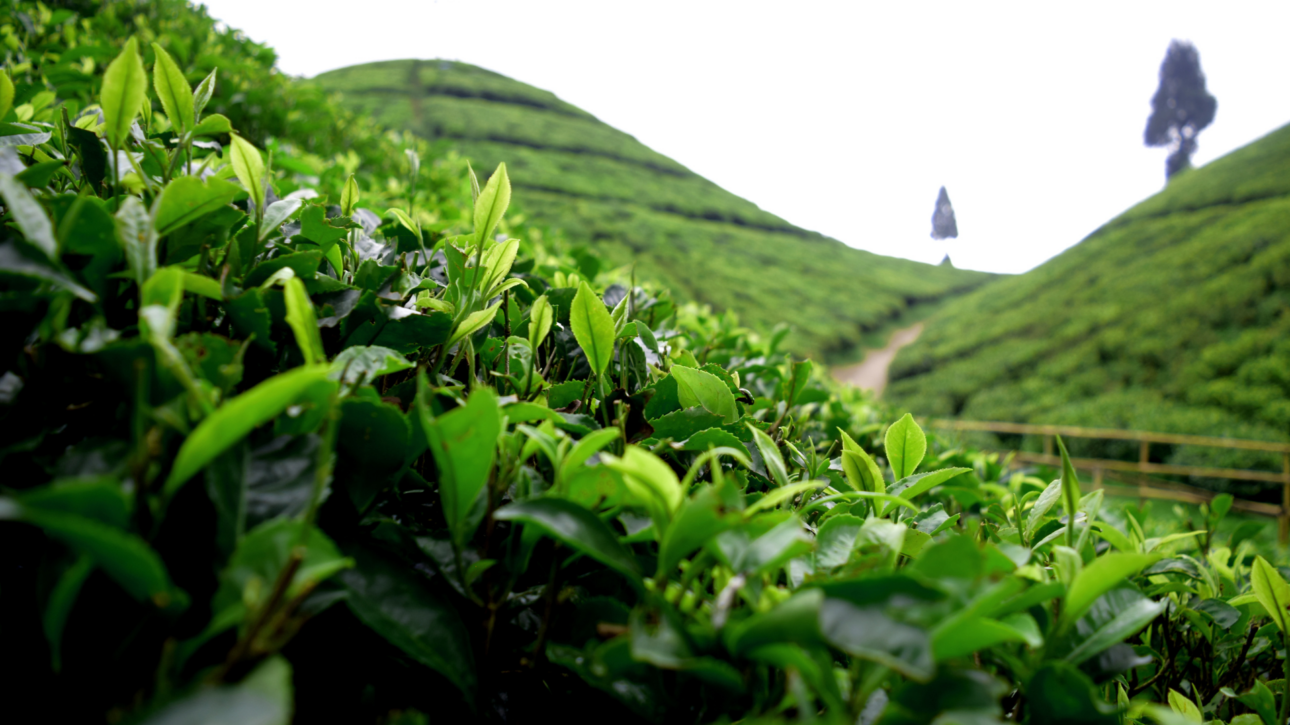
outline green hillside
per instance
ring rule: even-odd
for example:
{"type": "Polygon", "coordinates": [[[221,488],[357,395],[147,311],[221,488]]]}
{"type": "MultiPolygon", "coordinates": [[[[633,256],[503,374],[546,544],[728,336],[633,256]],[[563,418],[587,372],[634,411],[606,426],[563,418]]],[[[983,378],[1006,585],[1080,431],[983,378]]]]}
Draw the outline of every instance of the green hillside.
{"type": "Polygon", "coordinates": [[[787,320],[795,327],[794,346],[801,352],[832,353],[857,345],[865,331],[874,329],[914,304],[972,288],[991,277],[981,273],[939,267],[867,253],[793,225],[722,188],[548,92],[480,68],[457,62],[402,60],[355,66],[322,74],[315,79],[325,90],[342,92],[345,103],[390,127],[410,129],[428,139],[445,141],[486,170],[505,160],[517,184],[517,202],[538,223],[559,229],[572,243],[593,245],[614,266],[636,262],[638,275],[662,282],[682,297],[738,311],[743,321],[762,328],[787,320]]]}
{"type": "Polygon", "coordinates": [[[894,402],[924,414],[980,419],[1078,424],[1285,440],[1290,424],[1290,130],[1289,125],[1221,159],[1175,178],[1165,190],[1131,209],[1062,254],[1029,273],[998,282],[955,301],[930,318],[923,337],[896,357],[888,394],[894,402]]]}

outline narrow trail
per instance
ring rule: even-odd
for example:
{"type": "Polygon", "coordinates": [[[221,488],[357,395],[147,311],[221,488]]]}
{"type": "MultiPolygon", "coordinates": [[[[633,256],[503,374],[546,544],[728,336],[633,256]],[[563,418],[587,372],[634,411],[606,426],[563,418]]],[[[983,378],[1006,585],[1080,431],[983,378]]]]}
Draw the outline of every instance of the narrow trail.
{"type": "Polygon", "coordinates": [[[888,369],[898,351],[916,340],[923,330],[923,323],[919,322],[911,327],[899,329],[893,333],[886,347],[879,350],[870,351],[860,363],[843,367],[834,368],[832,372],[835,379],[865,389],[872,390],[876,397],[880,397],[888,381],[888,369]]]}

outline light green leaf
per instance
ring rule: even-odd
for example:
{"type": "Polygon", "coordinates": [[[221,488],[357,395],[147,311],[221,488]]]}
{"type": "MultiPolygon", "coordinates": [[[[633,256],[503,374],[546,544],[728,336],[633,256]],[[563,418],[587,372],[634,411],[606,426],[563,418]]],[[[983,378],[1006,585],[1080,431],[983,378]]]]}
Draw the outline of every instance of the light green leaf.
{"type": "Polygon", "coordinates": [[[957,476],[972,471],[967,468],[949,468],[912,475],[891,485],[890,492],[908,500],[912,500],[929,490],[957,476]]]}
{"type": "MultiPolygon", "coordinates": [[[[789,485],[789,480],[786,467],[780,451],[774,441],[764,432],[757,428],[749,422],[747,426],[752,433],[755,444],[761,454],[764,463],[774,482],[781,487],[789,485]]],[[[706,375],[702,372],[679,367],[673,369],[673,375],[681,379],[677,374],[682,370],[701,375],[706,375]]],[[[717,380],[718,385],[729,395],[729,391],[721,381],[717,380]]],[[[715,376],[707,375],[715,380],[715,376]]]]}
{"type": "Polygon", "coordinates": [[[760,511],[774,508],[780,504],[808,491],[821,489],[829,485],[824,481],[809,481],[795,484],[786,484],[772,490],[745,510],[745,516],[750,516],[760,511]]]}
{"type": "Polygon", "coordinates": [[[375,378],[413,368],[413,363],[409,362],[404,355],[394,350],[378,346],[352,346],[342,351],[331,364],[331,379],[342,380],[347,384],[373,381],[375,378]]]}
{"type": "Polygon", "coordinates": [[[212,114],[204,119],[194,127],[191,133],[194,136],[214,136],[224,134],[233,134],[233,129],[231,123],[227,117],[221,114],[212,114]]]}
{"type": "Polygon", "coordinates": [[[661,580],[669,574],[681,560],[730,527],[735,519],[731,516],[726,515],[720,497],[712,486],[704,486],[691,498],[686,500],[676,515],[674,525],[670,526],[660,542],[657,578],[661,580]]]}
{"type": "Polygon", "coordinates": [[[307,365],[321,365],[327,362],[313,305],[303,283],[299,278],[293,276],[284,282],[287,324],[292,328],[295,338],[307,365]]]}
{"type": "Polygon", "coordinates": [[[1061,497],[1062,491],[1061,479],[1051,482],[1040,495],[1031,508],[1026,521],[1026,531],[1028,535],[1033,534],[1042,519],[1051,509],[1061,497]]]}
{"type": "MultiPolygon", "coordinates": [[[[570,312],[570,324],[576,340],[586,355],[589,364],[596,375],[602,375],[612,358],[614,349],[615,329],[610,315],[603,302],[585,282],[581,282],[573,300],[570,312]]],[[[491,178],[488,186],[492,186],[491,178]]],[[[481,193],[481,200],[485,197],[481,193]]]]}
{"type": "Polygon", "coordinates": [[[210,416],[203,420],[181,446],[163,488],[164,497],[171,499],[182,486],[213,459],[250,433],[253,429],[277,416],[313,385],[328,383],[329,367],[320,365],[296,368],[268,379],[246,392],[228,400],[210,416]]]}
{"type": "Polygon", "coordinates": [[[547,336],[552,326],[554,318],[554,310],[545,294],[538,297],[530,306],[529,325],[529,340],[531,349],[536,351],[547,336]]]}
{"type": "Polygon", "coordinates": [[[1133,544],[1126,536],[1113,526],[1106,522],[1096,522],[1091,525],[1097,530],[1100,536],[1119,551],[1132,553],[1138,551],[1133,544]]]}
{"type": "Polygon", "coordinates": [[[620,573],[639,590],[643,590],[640,568],[633,554],[620,543],[612,530],[592,512],[570,501],[551,497],[511,503],[493,513],[495,519],[516,521],[533,526],[575,551],[580,552],[620,573]]]}
{"type": "Polygon", "coordinates": [[[194,690],[177,700],[172,701],[143,721],[141,725],[222,725],[227,722],[242,725],[291,725],[294,701],[291,666],[282,656],[274,656],[261,664],[239,684],[194,690]]]}
{"type": "Polygon", "coordinates": [[[216,82],[218,68],[214,68],[203,80],[193,92],[193,104],[194,118],[201,118],[203,112],[212,95],[216,82]]]}
{"type": "Polygon", "coordinates": [[[4,200],[6,209],[28,242],[39,250],[51,261],[58,259],[58,249],[51,222],[38,201],[33,197],[24,184],[7,174],[0,173],[0,196],[4,200]]]}
{"type": "Polygon", "coordinates": [[[905,478],[914,472],[926,453],[926,436],[909,413],[888,428],[884,442],[888,460],[892,468],[895,481],[905,478]]]}
{"type": "Polygon", "coordinates": [[[502,303],[500,301],[489,307],[473,312],[463,319],[448,341],[447,346],[451,347],[491,323],[502,303]]]}
{"type": "Polygon", "coordinates": [[[353,173],[348,178],[344,186],[341,197],[341,202],[342,216],[348,217],[352,215],[359,198],[359,189],[353,173]]]}
{"type": "Polygon", "coordinates": [[[881,493],[886,493],[886,483],[881,471],[871,456],[844,431],[838,428],[843,445],[842,466],[846,479],[855,490],[881,493]]]}
{"type": "Polygon", "coordinates": [[[204,180],[196,176],[183,176],[173,180],[165,187],[152,208],[152,222],[158,236],[165,236],[178,228],[230,204],[240,191],[235,185],[218,179],[204,180]]]}
{"type": "Polygon", "coordinates": [[[672,375],[677,383],[679,402],[683,408],[700,407],[715,415],[722,416],[723,425],[731,425],[739,418],[734,397],[726,383],[711,373],[687,367],[677,366],[672,369],[672,375]]]}
{"type": "Polygon", "coordinates": [[[830,516],[820,527],[816,536],[816,546],[815,561],[818,568],[827,568],[841,566],[847,563],[854,548],[864,522],[861,518],[847,514],[830,516]]]}
{"type": "Polygon", "coordinates": [[[141,289],[156,270],[157,262],[157,246],[158,236],[152,222],[152,218],[140,200],[129,195],[122,203],[115,216],[117,237],[122,246],[131,275],[141,289]]]}
{"type": "Polygon", "coordinates": [[[294,214],[298,211],[303,204],[303,199],[284,199],[271,204],[265,209],[263,219],[258,231],[258,240],[262,242],[294,214]]]}
{"type": "Polygon", "coordinates": [[[0,119],[7,115],[12,108],[15,91],[13,84],[7,72],[0,72],[0,89],[0,119]]]}
{"type": "Polygon", "coordinates": [[[1251,568],[1250,581],[1256,597],[1283,635],[1290,630],[1290,617],[1287,613],[1287,609],[1290,605],[1290,587],[1280,573],[1261,556],[1256,556],[1251,568]]]}
{"type": "MultiPolygon", "coordinates": [[[[1075,647],[1064,659],[1077,666],[1139,631],[1163,611],[1167,605],[1167,600],[1154,601],[1129,590],[1132,596],[1125,595],[1126,602],[1117,601],[1107,604],[1115,609],[1106,613],[1113,615],[1108,620],[1105,616],[1097,618],[1104,620],[1075,647]]],[[[1100,600],[1106,603],[1110,597],[1100,600]]],[[[1094,614],[1098,613],[1095,606],[1094,614]]]]}
{"type": "Polygon", "coordinates": [[[1184,695],[1176,690],[1170,689],[1168,695],[1168,701],[1170,709],[1186,718],[1187,721],[1195,723],[1201,723],[1205,720],[1198,706],[1184,695]]]}
{"type": "Polygon", "coordinates": [[[621,432],[618,428],[608,428],[589,433],[581,439],[565,457],[561,465],[560,476],[564,478],[572,474],[576,468],[580,467],[593,455],[618,438],[621,432]]]}
{"type": "Polygon", "coordinates": [[[480,246],[491,234],[506,212],[511,196],[511,188],[505,163],[500,163],[475,201],[473,217],[475,229],[475,243],[480,246]]]}
{"type": "Polygon", "coordinates": [[[1028,635],[1000,621],[981,617],[956,622],[953,626],[942,629],[938,628],[931,638],[935,660],[940,661],[966,656],[1002,643],[1027,641],[1028,635]]]}
{"type": "Polygon", "coordinates": [[[255,204],[257,210],[264,210],[266,172],[264,162],[260,152],[257,148],[235,133],[232,137],[231,160],[233,169],[236,176],[255,204]]]}
{"type": "Polygon", "coordinates": [[[421,237],[421,231],[419,226],[404,210],[397,208],[391,208],[386,211],[386,216],[393,216],[401,225],[420,239],[421,237]]]}
{"type": "Polygon", "coordinates": [[[1065,600],[1065,605],[1061,614],[1062,621],[1067,624],[1072,624],[1084,614],[1097,598],[1119,584],[1127,578],[1160,559],[1158,555],[1113,552],[1097,558],[1076,575],[1070,585],[1065,600]]]}
{"type": "Polygon", "coordinates": [[[190,131],[195,125],[193,92],[181,70],[170,55],[158,44],[154,42],[152,46],[156,58],[153,73],[154,88],[167,116],[180,134],[190,131]]]}
{"type": "Polygon", "coordinates": [[[146,99],[147,82],[145,70],[138,52],[138,43],[132,36],[126,43],[122,51],[109,65],[103,77],[100,96],[100,105],[104,118],[104,133],[112,147],[120,149],[129,137],[131,125],[146,99]]]}
{"type": "Polygon", "coordinates": [[[627,487],[634,497],[657,513],[655,523],[660,536],[665,532],[667,522],[683,501],[684,495],[676,475],[669,465],[651,453],[635,446],[628,445],[621,459],[602,455],[602,463],[622,473],[627,487]]]}
{"type": "Polygon", "coordinates": [[[422,375],[418,377],[419,388],[417,403],[418,415],[440,475],[439,489],[445,516],[456,540],[461,543],[468,539],[479,522],[475,517],[476,501],[483,495],[495,460],[498,438],[502,431],[502,415],[495,392],[486,387],[476,387],[464,405],[436,418],[431,418],[423,399],[427,386],[422,375]]]}
{"type": "Polygon", "coordinates": [[[1063,506],[1068,518],[1067,533],[1068,546],[1075,546],[1075,522],[1078,511],[1078,505],[1081,495],[1078,479],[1061,436],[1055,436],[1062,460],[1062,468],[1061,485],[1063,506]]]}

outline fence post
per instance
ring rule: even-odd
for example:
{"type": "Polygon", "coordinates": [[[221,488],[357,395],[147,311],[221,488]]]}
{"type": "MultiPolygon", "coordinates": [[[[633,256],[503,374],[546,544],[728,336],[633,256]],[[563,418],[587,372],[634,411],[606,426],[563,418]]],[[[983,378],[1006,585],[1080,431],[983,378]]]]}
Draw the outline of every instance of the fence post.
{"type": "Polygon", "coordinates": [[[1279,542],[1283,546],[1290,542],[1290,452],[1283,452],[1283,472],[1282,476],[1283,494],[1281,513],[1278,518],[1279,542]]]}
{"type": "Polygon", "coordinates": [[[1140,457],[1139,462],[1141,467],[1145,467],[1149,462],[1149,450],[1150,442],[1142,439],[1140,447],[1140,457]]]}
{"type": "Polygon", "coordinates": [[[1098,491],[1104,487],[1103,480],[1103,471],[1100,467],[1093,471],[1094,476],[1093,481],[1093,488],[1098,491]]]}
{"type": "Polygon", "coordinates": [[[1053,456],[1053,435],[1045,435],[1043,439],[1043,451],[1045,456],[1053,456]]]}

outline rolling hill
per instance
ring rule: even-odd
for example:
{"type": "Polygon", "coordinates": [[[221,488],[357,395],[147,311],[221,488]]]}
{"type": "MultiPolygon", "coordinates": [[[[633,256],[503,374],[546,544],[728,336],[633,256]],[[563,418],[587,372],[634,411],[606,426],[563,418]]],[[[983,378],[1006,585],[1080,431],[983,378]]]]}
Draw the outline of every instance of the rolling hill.
{"type": "Polygon", "coordinates": [[[989,420],[1077,424],[1280,440],[1290,431],[1290,125],[1209,164],[1174,177],[1165,190],[1135,206],[1059,256],[1025,274],[1001,280],[954,301],[929,317],[923,337],[896,356],[887,398],[922,414],[989,420]]]}
{"type": "Polygon", "coordinates": [[[866,332],[882,327],[920,303],[937,301],[980,285],[992,276],[871,254],[795,226],[720,187],[553,94],[481,68],[458,62],[402,60],[354,66],[322,74],[313,80],[326,90],[342,93],[342,102],[388,127],[408,129],[429,140],[440,140],[469,158],[483,171],[506,161],[516,192],[516,202],[534,222],[560,230],[573,244],[593,246],[612,266],[636,262],[638,275],[666,284],[679,297],[738,311],[742,322],[764,329],[782,321],[793,324],[792,346],[801,353],[831,354],[856,346],[866,332]]]}

